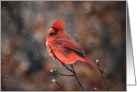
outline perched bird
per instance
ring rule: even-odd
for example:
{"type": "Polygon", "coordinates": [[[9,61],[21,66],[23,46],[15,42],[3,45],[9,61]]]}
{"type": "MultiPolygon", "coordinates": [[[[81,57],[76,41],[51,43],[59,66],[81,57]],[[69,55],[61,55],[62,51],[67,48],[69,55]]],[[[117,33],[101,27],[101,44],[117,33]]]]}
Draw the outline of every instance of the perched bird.
{"type": "Polygon", "coordinates": [[[60,59],[62,63],[69,64],[73,64],[74,62],[78,60],[87,62],[88,63],[96,69],[96,70],[104,73],[104,71],[102,70],[92,62],[88,59],[83,51],[83,50],[79,45],[77,42],[75,42],[73,38],[64,30],[63,31],[62,25],[63,25],[65,21],[63,20],[62,22],[61,19],[60,19],[54,23],[53,24],[49,30],[50,32],[46,39],[46,43],[48,44],[47,47],[49,53],[54,59],[54,53],[58,59],[60,59]],[[52,48],[53,54],[51,51],[52,48]]]}

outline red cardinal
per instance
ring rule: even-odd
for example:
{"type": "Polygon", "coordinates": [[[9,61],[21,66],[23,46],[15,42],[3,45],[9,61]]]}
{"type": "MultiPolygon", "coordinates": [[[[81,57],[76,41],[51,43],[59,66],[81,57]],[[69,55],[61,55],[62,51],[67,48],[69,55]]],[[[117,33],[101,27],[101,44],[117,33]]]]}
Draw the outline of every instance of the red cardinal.
{"type": "Polygon", "coordinates": [[[65,21],[63,20],[62,22],[60,18],[57,22],[53,23],[53,24],[49,30],[50,32],[46,39],[46,44],[48,44],[47,48],[49,53],[52,57],[54,57],[53,52],[56,56],[56,57],[62,61],[62,63],[71,64],[78,60],[87,62],[88,63],[96,69],[96,70],[104,73],[103,71],[87,58],[86,57],[85,53],[84,53],[82,48],[81,48],[77,42],[75,42],[73,38],[64,30],[63,31],[62,25],[63,25],[65,21]],[[51,52],[52,49],[53,53],[51,52]],[[50,45],[50,47],[49,49],[49,47],[50,45]],[[50,49],[51,48],[51,50],[50,49]]]}

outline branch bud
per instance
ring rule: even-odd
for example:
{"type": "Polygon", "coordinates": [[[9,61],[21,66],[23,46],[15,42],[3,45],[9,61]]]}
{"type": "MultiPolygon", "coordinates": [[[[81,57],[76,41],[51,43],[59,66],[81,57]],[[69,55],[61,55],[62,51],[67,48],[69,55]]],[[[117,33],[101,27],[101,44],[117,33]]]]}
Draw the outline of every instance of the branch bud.
{"type": "Polygon", "coordinates": [[[56,79],[52,79],[52,82],[55,83],[56,83],[57,80],[56,79]]]}
{"type": "Polygon", "coordinates": [[[52,69],[49,71],[52,73],[55,71],[52,69]]]}
{"type": "Polygon", "coordinates": [[[56,69],[51,69],[50,71],[51,73],[56,72],[56,69]]]}
{"type": "Polygon", "coordinates": [[[96,59],[96,63],[99,63],[99,61],[100,60],[96,59]]]}

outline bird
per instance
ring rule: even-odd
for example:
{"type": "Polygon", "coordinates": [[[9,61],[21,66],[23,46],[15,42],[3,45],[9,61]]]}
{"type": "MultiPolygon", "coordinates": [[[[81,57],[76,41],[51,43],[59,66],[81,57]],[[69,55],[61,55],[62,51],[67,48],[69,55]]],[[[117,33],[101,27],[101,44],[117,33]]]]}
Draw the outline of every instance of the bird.
{"type": "Polygon", "coordinates": [[[84,51],[76,41],[70,36],[68,32],[63,29],[62,26],[65,22],[65,20],[61,21],[62,19],[62,18],[53,23],[50,29],[49,28],[49,33],[47,37],[46,38],[46,42],[48,53],[49,53],[51,57],[56,58],[53,56],[55,56],[64,64],[72,64],[79,60],[79,61],[83,61],[88,63],[89,64],[98,71],[105,73],[104,72],[104,71],[99,68],[99,67],[86,57],[86,53],[85,55],[84,51]],[[52,49],[52,53],[51,51],[52,49]]]}

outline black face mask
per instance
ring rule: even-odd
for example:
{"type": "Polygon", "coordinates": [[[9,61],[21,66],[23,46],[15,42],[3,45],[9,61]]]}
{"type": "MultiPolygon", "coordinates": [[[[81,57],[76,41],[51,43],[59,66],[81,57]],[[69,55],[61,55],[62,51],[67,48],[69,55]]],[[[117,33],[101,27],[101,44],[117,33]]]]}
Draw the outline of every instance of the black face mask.
{"type": "Polygon", "coordinates": [[[60,28],[51,27],[54,29],[55,33],[49,33],[50,36],[56,35],[58,33],[59,29],[60,28]]]}

